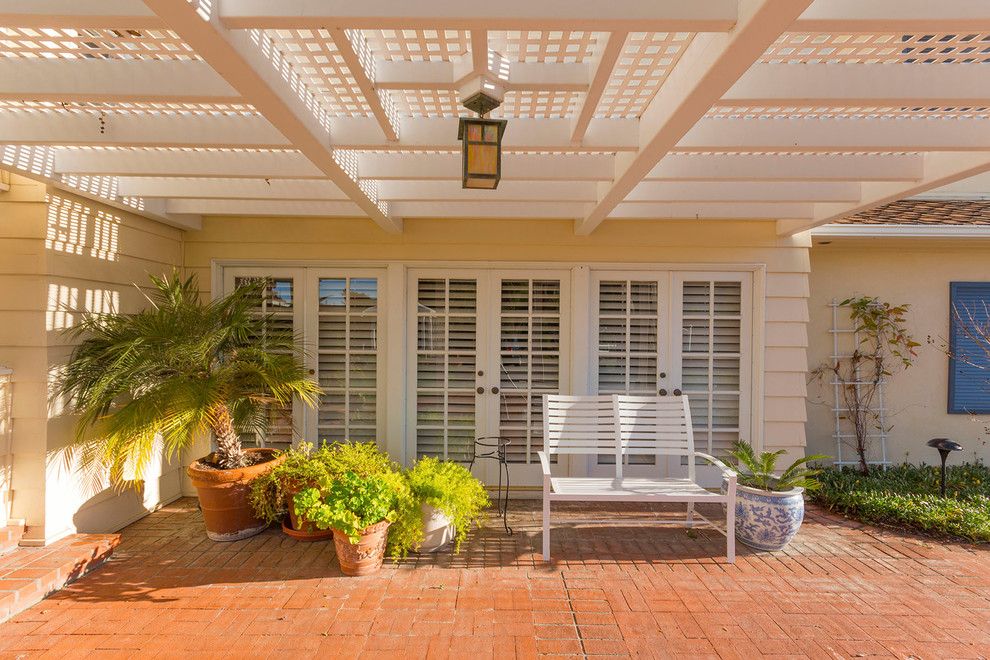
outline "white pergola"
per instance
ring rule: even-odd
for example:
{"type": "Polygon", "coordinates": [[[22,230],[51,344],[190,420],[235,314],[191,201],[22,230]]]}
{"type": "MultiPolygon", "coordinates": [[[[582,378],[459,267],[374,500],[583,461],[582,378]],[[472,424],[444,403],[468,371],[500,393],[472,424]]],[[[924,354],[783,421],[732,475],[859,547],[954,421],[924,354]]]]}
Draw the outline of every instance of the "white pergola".
{"type": "Polygon", "coordinates": [[[388,232],[402,232],[404,217],[573,218],[575,233],[588,235],[610,218],[770,219],[782,236],[797,233],[845,215],[990,171],[990,3],[985,0],[573,0],[503,0],[486,4],[440,0],[0,0],[0,100],[0,166],[180,227],[196,227],[202,214],[368,217],[388,232]],[[457,116],[471,114],[459,104],[464,92],[486,82],[505,89],[504,104],[492,114],[507,119],[502,182],[496,192],[461,189],[457,116]]]}

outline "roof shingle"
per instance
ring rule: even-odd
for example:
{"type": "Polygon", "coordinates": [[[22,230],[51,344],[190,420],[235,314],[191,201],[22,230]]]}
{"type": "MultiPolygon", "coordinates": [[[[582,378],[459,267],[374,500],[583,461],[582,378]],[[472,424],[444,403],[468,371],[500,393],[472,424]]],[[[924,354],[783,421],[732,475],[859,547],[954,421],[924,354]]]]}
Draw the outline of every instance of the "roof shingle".
{"type": "Polygon", "coordinates": [[[990,201],[960,200],[932,200],[908,199],[894,202],[861,212],[838,220],[835,224],[862,225],[954,225],[960,226],[990,225],[990,201]]]}

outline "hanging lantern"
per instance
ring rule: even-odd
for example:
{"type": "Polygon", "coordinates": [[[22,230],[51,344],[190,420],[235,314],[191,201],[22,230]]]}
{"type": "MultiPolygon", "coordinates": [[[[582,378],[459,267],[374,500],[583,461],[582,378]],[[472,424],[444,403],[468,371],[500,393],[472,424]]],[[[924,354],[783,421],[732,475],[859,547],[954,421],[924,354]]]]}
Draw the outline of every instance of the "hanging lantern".
{"type": "Polygon", "coordinates": [[[474,189],[497,189],[501,173],[501,141],[508,121],[500,119],[489,119],[482,116],[499,105],[498,101],[482,93],[478,93],[463,103],[464,106],[477,112],[480,116],[476,118],[459,118],[458,139],[462,141],[462,187],[474,189]]]}

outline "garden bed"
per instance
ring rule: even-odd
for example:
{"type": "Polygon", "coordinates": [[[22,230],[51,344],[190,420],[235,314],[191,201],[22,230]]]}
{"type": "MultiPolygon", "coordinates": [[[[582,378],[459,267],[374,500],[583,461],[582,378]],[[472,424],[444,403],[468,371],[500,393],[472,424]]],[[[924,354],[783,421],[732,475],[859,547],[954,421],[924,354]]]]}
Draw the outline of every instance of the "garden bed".
{"type": "Polygon", "coordinates": [[[850,468],[823,470],[819,477],[822,486],[811,494],[811,499],[826,508],[863,522],[897,527],[940,537],[949,537],[978,542],[990,542],[990,468],[981,464],[965,464],[948,467],[946,498],[939,495],[939,468],[925,465],[920,466],[904,465],[872,470],[868,476],[850,468]]]}

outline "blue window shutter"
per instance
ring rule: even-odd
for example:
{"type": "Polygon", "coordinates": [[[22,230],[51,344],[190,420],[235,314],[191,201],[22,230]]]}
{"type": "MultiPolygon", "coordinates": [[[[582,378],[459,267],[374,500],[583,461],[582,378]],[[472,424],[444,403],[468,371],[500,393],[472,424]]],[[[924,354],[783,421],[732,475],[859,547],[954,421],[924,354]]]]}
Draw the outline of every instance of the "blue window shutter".
{"type": "Polygon", "coordinates": [[[986,326],[990,321],[990,282],[951,282],[950,287],[950,341],[948,413],[971,414],[990,413],[990,356],[987,352],[987,347],[968,335],[965,328],[975,325],[986,326]]]}

